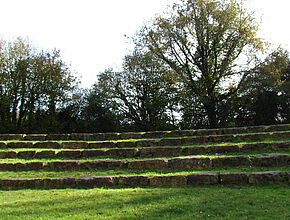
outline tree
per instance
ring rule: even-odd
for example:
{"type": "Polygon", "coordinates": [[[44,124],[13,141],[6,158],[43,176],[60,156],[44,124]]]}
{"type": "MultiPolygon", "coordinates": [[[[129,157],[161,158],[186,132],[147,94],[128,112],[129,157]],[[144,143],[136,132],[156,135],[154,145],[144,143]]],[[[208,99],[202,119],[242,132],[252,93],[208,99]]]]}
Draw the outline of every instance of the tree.
{"type": "MultiPolygon", "coordinates": [[[[36,112],[41,113],[37,115],[49,114],[53,115],[57,105],[65,99],[70,91],[76,86],[76,79],[61,58],[59,51],[55,50],[51,52],[40,52],[33,48],[29,42],[19,38],[12,42],[1,41],[0,62],[0,118],[3,129],[3,132],[28,132],[40,130],[36,112]]],[[[53,116],[48,121],[52,122],[53,116]]]]}
{"type": "Polygon", "coordinates": [[[217,127],[219,123],[218,116],[218,105],[223,102],[237,92],[249,72],[255,52],[261,50],[263,45],[260,39],[256,37],[257,25],[251,14],[247,12],[242,6],[241,1],[231,0],[184,0],[179,4],[175,4],[169,15],[157,17],[152,24],[146,26],[136,35],[135,40],[136,44],[141,48],[150,50],[156,58],[166,63],[179,77],[191,99],[197,100],[193,103],[201,104],[201,108],[205,111],[209,125],[212,128],[217,127]]]}
{"type": "Polygon", "coordinates": [[[115,102],[116,109],[118,109],[118,115],[122,115],[121,123],[125,126],[132,130],[150,130],[169,129],[174,127],[174,113],[175,109],[174,102],[175,87],[174,78],[169,77],[168,70],[161,62],[153,58],[150,53],[142,53],[142,51],[134,51],[131,55],[127,55],[124,60],[123,70],[119,72],[115,72],[111,70],[107,70],[99,76],[99,81],[95,88],[103,88],[102,90],[107,92],[107,97],[110,97],[111,102],[115,102]]]}

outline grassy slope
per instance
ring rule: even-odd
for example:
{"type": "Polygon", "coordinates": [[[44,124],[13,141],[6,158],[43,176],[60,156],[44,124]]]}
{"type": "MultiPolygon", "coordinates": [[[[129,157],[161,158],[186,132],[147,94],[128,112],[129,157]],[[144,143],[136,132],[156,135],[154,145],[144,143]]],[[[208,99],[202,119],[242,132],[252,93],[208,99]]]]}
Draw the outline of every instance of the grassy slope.
{"type": "Polygon", "coordinates": [[[0,191],[0,212],[1,220],[40,219],[44,220],[57,219],[72,219],[76,220],[103,219],[112,219],[116,220],[121,219],[176,219],[180,220],[199,219],[209,219],[224,220],[247,219],[280,220],[290,218],[290,188],[281,186],[227,187],[206,186],[206,187],[152,188],[147,188],[85,189],[47,190],[29,190],[7,191],[0,191]]]}

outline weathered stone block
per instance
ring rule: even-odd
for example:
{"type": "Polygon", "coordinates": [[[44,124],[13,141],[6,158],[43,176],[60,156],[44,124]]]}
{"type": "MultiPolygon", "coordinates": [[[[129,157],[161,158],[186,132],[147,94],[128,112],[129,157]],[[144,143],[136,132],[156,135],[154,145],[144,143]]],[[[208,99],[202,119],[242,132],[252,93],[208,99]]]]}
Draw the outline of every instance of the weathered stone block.
{"type": "Polygon", "coordinates": [[[107,187],[116,185],[117,182],[115,177],[105,176],[86,176],[88,177],[84,177],[78,178],[76,180],[76,187],[86,187],[90,188],[99,187],[107,187]]]}
{"type": "Polygon", "coordinates": [[[290,164],[290,155],[286,154],[268,154],[266,155],[260,155],[253,158],[252,161],[254,166],[286,166],[290,164]]]}
{"type": "Polygon", "coordinates": [[[168,166],[168,164],[166,160],[162,159],[146,159],[148,160],[144,160],[130,161],[128,163],[128,168],[131,169],[166,169],[168,166]]]}
{"type": "Polygon", "coordinates": [[[119,133],[103,133],[103,136],[104,140],[116,140],[120,139],[119,133]]]}
{"type": "Polygon", "coordinates": [[[42,151],[36,152],[35,157],[36,158],[54,158],[56,155],[56,151],[50,150],[45,150],[47,151],[42,151]]]}
{"type": "Polygon", "coordinates": [[[6,179],[0,179],[0,189],[12,190],[17,189],[38,188],[42,185],[40,184],[42,180],[43,179],[37,178],[8,178],[6,179]]]}
{"type": "Polygon", "coordinates": [[[127,158],[131,158],[136,156],[138,151],[137,149],[132,149],[128,148],[130,149],[122,148],[124,149],[111,149],[106,151],[106,154],[110,156],[116,157],[127,158]]]}
{"type": "Polygon", "coordinates": [[[220,173],[220,180],[221,184],[232,185],[245,185],[249,184],[249,178],[247,173],[220,173]]]}
{"type": "Polygon", "coordinates": [[[35,142],[34,145],[35,148],[44,148],[57,149],[61,148],[61,144],[58,142],[35,142]]]}
{"type": "Polygon", "coordinates": [[[61,145],[62,148],[67,149],[65,148],[70,149],[77,149],[86,148],[88,147],[88,143],[86,142],[62,142],[61,145]]]}
{"type": "Polygon", "coordinates": [[[206,146],[195,146],[197,147],[193,146],[195,147],[186,147],[182,148],[182,155],[200,155],[208,153],[208,147],[206,146]]]}
{"type": "Polygon", "coordinates": [[[217,173],[197,173],[195,174],[187,175],[187,184],[190,185],[211,185],[218,184],[219,182],[219,174],[217,173]]]}
{"type": "Polygon", "coordinates": [[[111,142],[105,141],[107,142],[100,142],[88,143],[88,147],[86,148],[92,149],[97,148],[95,149],[100,148],[115,148],[116,146],[116,142],[111,142]]]}
{"type": "Polygon", "coordinates": [[[45,167],[46,168],[52,170],[76,170],[80,169],[80,162],[78,161],[51,161],[53,162],[48,162],[45,167]]]}
{"type": "Polygon", "coordinates": [[[166,136],[166,132],[160,131],[154,131],[150,132],[146,132],[142,134],[142,138],[159,138],[164,137],[165,134],[166,136]]]}
{"type": "Polygon", "coordinates": [[[43,169],[44,165],[44,163],[42,162],[27,162],[25,163],[14,163],[15,169],[17,171],[26,171],[35,170],[39,170],[43,169]]]}
{"type": "Polygon", "coordinates": [[[208,151],[211,153],[235,153],[240,152],[240,149],[238,145],[218,145],[216,146],[212,146],[208,147],[208,151]]]}
{"type": "Polygon", "coordinates": [[[149,185],[149,180],[148,176],[120,176],[118,180],[118,184],[120,185],[127,186],[135,186],[133,187],[145,186],[149,185]]]}
{"type": "Polygon", "coordinates": [[[240,166],[246,166],[251,164],[250,158],[246,156],[227,156],[225,157],[220,157],[212,158],[212,166],[214,167],[218,167],[235,166],[233,167],[240,166]]]}
{"type": "Polygon", "coordinates": [[[252,184],[290,184],[290,177],[289,173],[285,172],[275,171],[270,171],[266,172],[258,172],[249,174],[249,183],[252,184]]]}
{"type": "Polygon", "coordinates": [[[46,134],[26,134],[24,135],[23,136],[23,140],[38,141],[45,141],[46,139],[46,134]]]}
{"type": "Polygon", "coordinates": [[[158,141],[158,146],[175,146],[182,145],[182,141],[181,138],[171,138],[167,139],[162,139],[158,141]]]}
{"type": "Polygon", "coordinates": [[[96,161],[91,161],[81,162],[80,167],[81,165],[81,169],[89,170],[92,169],[109,168],[126,168],[127,164],[127,162],[126,161],[116,160],[100,160],[96,161]]]}
{"type": "Polygon", "coordinates": [[[68,134],[47,134],[46,136],[46,140],[69,140],[70,135],[68,134]]]}
{"type": "Polygon", "coordinates": [[[116,142],[116,147],[119,148],[132,148],[137,147],[137,145],[136,141],[119,141],[121,142],[116,142]]]}
{"type": "Polygon", "coordinates": [[[268,143],[251,143],[247,144],[242,144],[240,147],[241,152],[248,152],[255,151],[259,151],[267,149],[269,149],[269,145],[271,144],[268,143]]]}
{"type": "Polygon", "coordinates": [[[187,185],[187,179],[185,175],[169,175],[167,176],[156,176],[150,177],[149,182],[150,186],[182,186],[187,185]]]}
{"type": "Polygon", "coordinates": [[[36,152],[37,151],[19,151],[17,155],[18,158],[25,158],[30,159],[34,157],[36,152]]]}
{"type": "Polygon", "coordinates": [[[23,134],[0,134],[0,140],[23,140],[23,134]]]}
{"type": "Polygon", "coordinates": [[[0,158],[16,158],[17,156],[17,152],[15,151],[0,151],[0,158]]]}
{"type": "Polygon", "coordinates": [[[0,142],[0,149],[4,149],[7,148],[7,144],[3,142],[0,142]]]}
{"type": "Polygon", "coordinates": [[[203,169],[210,168],[211,166],[211,162],[210,158],[204,157],[181,157],[179,158],[174,158],[168,161],[168,164],[171,169],[203,169]]]}
{"type": "Polygon", "coordinates": [[[46,178],[42,180],[42,184],[44,188],[75,188],[76,186],[76,181],[77,179],[73,177],[65,177],[61,178],[46,178]]]}
{"type": "Polygon", "coordinates": [[[138,140],[140,141],[136,141],[137,148],[138,147],[147,147],[158,146],[158,143],[160,143],[156,140],[138,140]]]}
{"type": "Polygon", "coordinates": [[[173,156],[177,156],[181,155],[182,149],[181,147],[157,147],[153,148],[146,148],[140,149],[140,157],[160,157],[173,156]]]}
{"type": "Polygon", "coordinates": [[[8,144],[7,142],[7,147],[10,148],[33,148],[33,142],[9,142],[8,144]]]}
{"type": "Polygon", "coordinates": [[[138,139],[142,138],[142,134],[141,133],[133,132],[128,132],[124,133],[120,133],[120,139],[138,139]]]}
{"type": "Polygon", "coordinates": [[[56,156],[58,157],[67,158],[81,158],[82,155],[82,151],[78,150],[63,150],[58,152],[57,152],[56,156]]]}
{"type": "Polygon", "coordinates": [[[97,157],[106,155],[106,151],[104,150],[83,150],[82,155],[82,157],[87,158],[93,157],[97,157]]]}

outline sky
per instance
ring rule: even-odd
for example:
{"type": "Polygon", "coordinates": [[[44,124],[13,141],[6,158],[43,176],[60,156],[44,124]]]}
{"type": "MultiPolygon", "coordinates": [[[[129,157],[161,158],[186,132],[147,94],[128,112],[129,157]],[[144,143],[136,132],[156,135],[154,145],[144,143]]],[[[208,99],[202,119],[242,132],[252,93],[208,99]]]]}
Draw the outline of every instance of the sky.
{"type": "MultiPolygon", "coordinates": [[[[152,18],[157,14],[165,10],[167,6],[179,0],[0,0],[0,19],[1,23],[0,36],[7,40],[12,40],[19,36],[29,39],[33,45],[41,49],[60,49],[64,61],[71,66],[72,70],[76,71],[81,78],[81,87],[90,87],[96,80],[97,74],[111,67],[117,69],[121,67],[124,56],[129,53],[133,46],[127,36],[132,36],[144,23],[152,18]]],[[[281,46],[290,52],[290,30],[289,26],[290,16],[290,0],[246,0],[245,6],[251,10],[255,11],[255,16],[261,20],[261,29],[259,35],[266,40],[273,43],[274,47],[281,46]]]]}

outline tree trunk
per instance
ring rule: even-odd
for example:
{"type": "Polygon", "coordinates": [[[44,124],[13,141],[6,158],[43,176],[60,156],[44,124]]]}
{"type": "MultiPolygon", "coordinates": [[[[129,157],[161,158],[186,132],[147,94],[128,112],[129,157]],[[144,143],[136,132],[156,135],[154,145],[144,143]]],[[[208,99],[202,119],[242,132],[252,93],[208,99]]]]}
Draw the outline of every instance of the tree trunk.
{"type": "Polygon", "coordinates": [[[217,128],[218,126],[217,114],[216,101],[210,100],[212,101],[210,101],[205,104],[204,105],[208,118],[209,124],[209,128],[217,128]]]}

